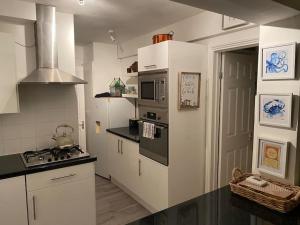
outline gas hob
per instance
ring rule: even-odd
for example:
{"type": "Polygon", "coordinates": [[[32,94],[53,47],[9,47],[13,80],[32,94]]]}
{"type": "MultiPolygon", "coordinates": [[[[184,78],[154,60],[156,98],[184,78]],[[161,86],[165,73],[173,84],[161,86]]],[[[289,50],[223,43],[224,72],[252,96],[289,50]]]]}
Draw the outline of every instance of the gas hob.
{"type": "Polygon", "coordinates": [[[72,160],[80,158],[88,157],[91,156],[87,153],[81,150],[82,149],[78,146],[75,146],[66,148],[61,149],[57,148],[46,149],[35,151],[28,151],[21,154],[24,163],[26,167],[31,167],[44,165],[49,164],[56,163],[64,161],[72,160]]]}

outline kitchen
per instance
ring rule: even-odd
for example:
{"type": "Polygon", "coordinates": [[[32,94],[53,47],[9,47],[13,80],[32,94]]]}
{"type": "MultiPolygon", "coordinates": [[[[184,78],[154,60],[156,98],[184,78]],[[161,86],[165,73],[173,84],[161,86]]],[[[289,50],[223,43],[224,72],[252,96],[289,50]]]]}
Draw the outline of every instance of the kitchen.
{"type": "MultiPolygon", "coordinates": [[[[218,152],[223,150],[216,145],[218,141],[218,108],[217,99],[219,83],[215,75],[217,53],[284,43],[299,42],[299,11],[269,0],[261,9],[267,11],[263,17],[259,9],[249,9],[246,14],[231,5],[224,8],[202,1],[189,3],[192,7],[169,1],[158,0],[170,14],[160,13],[160,21],[156,21],[148,11],[159,14],[157,7],[145,2],[132,1],[132,6],[136,6],[145,16],[143,24],[132,31],[132,20],[126,14],[141,16],[133,8],[129,8],[118,1],[74,1],[70,2],[48,1],[36,1],[41,4],[52,4],[56,6],[56,12],[51,8],[36,5],[34,1],[2,1],[0,9],[1,19],[0,26],[2,49],[2,68],[1,83],[5,85],[2,92],[0,123],[1,133],[0,145],[1,155],[1,189],[7,198],[1,197],[1,217],[6,224],[58,224],[97,224],[112,224],[125,224],[210,192],[224,186],[218,177],[222,177],[228,184],[232,169],[244,165],[231,157],[226,171],[218,171],[218,152]],[[183,78],[187,75],[196,79],[194,101],[178,101],[181,87],[188,84],[183,78]],[[152,35],[174,31],[165,37],[176,40],[152,44],[152,35]],[[221,13],[254,22],[234,21],[232,27],[225,28],[225,18],[221,13]],[[91,22],[90,14],[103,21],[108,18],[107,24],[91,22]],[[123,7],[126,15],[120,14],[119,26],[113,21],[123,7]],[[56,19],[56,36],[50,19],[55,13],[56,19]],[[3,208],[8,199],[15,199],[11,207],[3,208]],[[38,73],[46,68],[54,68],[51,73],[38,73]],[[111,12],[111,16],[99,14],[97,10],[111,12]],[[13,221],[12,213],[20,215],[17,221],[13,221]],[[266,5],[274,8],[272,12],[266,10],[266,5]],[[35,158],[37,164],[29,165],[35,158]],[[125,97],[118,97],[122,91],[125,97]]],[[[250,166],[247,170],[258,174],[256,159],[258,154],[257,139],[270,132],[289,141],[289,157],[285,178],[278,180],[293,185],[299,185],[299,145],[298,114],[299,79],[265,81],[257,79],[257,93],[274,93],[274,84],[279,93],[293,93],[294,107],[291,128],[279,129],[267,126],[261,126],[256,115],[252,130],[253,139],[250,166]]],[[[284,222],[284,217],[265,210],[250,211],[252,204],[244,200],[234,199],[245,208],[231,210],[232,205],[226,201],[228,211],[221,211],[216,215],[212,210],[223,206],[200,197],[191,204],[204,210],[206,216],[197,221],[193,219],[197,210],[187,204],[183,211],[186,220],[177,223],[186,224],[219,223],[226,214],[244,214],[248,210],[256,215],[257,225],[266,221],[276,224],[271,218],[280,218],[284,222]]],[[[143,219],[139,223],[152,224],[156,221],[169,224],[176,224],[173,220],[179,212],[173,208],[143,219]]],[[[227,199],[229,193],[221,189],[220,196],[213,192],[212,198],[227,199]]],[[[290,214],[290,220],[295,222],[295,214],[290,214]]],[[[255,109],[259,105],[255,97],[255,109]]],[[[276,180],[276,176],[266,176],[276,180]]],[[[242,224],[236,221],[230,224],[242,224]]],[[[246,220],[252,219],[245,215],[246,220]]]]}

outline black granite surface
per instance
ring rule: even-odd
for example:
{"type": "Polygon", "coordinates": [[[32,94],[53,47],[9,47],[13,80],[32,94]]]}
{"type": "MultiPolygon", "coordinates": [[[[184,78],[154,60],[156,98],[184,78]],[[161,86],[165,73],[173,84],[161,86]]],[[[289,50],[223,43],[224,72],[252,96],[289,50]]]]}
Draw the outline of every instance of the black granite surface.
{"type": "Polygon", "coordinates": [[[23,162],[20,154],[16,154],[12,155],[0,156],[0,180],[23,175],[35,173],[50,170],[66,167],[82,164],[96,161],[98,157],[89,156],[91,157],[84,158],[80,158],[72,160],[64,161],[56,163],[49,164],[38,166],[27,168],[25,166],[23,162]]]}
{"type": "MultiPolygon", "coordinates": [[[[132,225],[300,225],[300,207],[289,213],[285,214],[270,210],[246,199],[231,193],[229,187],[227,186],[216,191],[204,195],[149,216],[129,224],[132,225]]],[[[153,184],[154,189],[155,184],[153,184]]]]}
{"type": "Polygon", "coordinates": [[[20,154],[14,154],[12,155],[8,155],[0,156],[0,179],[10,178],[13,177],[20,176],[26,174],[26,169],[22,160],[20,154]]]}
{"type": "Polygon", "coordinates": [[[107,129],[107,132],[114,134],[127,139],[135,142],[139,143],[140,139],[139,141],[139,134],[138,129],[130,130],[129,127],[123,127],[119,128],[115,128],[107,129]]]}

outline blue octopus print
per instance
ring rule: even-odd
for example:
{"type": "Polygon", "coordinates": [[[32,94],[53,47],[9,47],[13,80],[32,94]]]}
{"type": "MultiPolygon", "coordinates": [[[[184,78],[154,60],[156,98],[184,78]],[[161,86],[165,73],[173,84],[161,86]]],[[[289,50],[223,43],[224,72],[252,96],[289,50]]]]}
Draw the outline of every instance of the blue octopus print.
{"type": "Polygon", "coordinates": [[[266,73],[275,73],[288,72],[288,65],[287,52],[285,51],[277,51],[279,52],[274,52],[269,55],[269,58],[266,59],[266,73]]]}
{"type": "Polygon", "coordinates": [[[267,115],[267,117],[272,118],[275,116],[283,116],[283,115],[285,111],[285,103],[282,101],[278,99],[274,99],[274,100],[268,102],[264,104],[264,108],[263,109],[264,111],[267,115]]]}

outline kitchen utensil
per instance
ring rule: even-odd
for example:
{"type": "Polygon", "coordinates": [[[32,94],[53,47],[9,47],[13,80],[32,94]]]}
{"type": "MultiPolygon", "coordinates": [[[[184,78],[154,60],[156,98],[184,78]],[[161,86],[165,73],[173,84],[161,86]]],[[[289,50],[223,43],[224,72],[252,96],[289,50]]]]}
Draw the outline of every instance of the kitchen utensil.
{"type": "Polygon", "coordinates": [[[132,130],[137,130],[139,126],[138,121],[140,121],[136,118],[132,118],[130,119],[129,120],[129,129],[132,130]]]}
{"type": "Polygon", "coordinates": [[[153,39],[153,44],[159,43],[164,41],[173,40],[174,33],[175,32],[171,31],[167,34],[158,34],[154,35],[152,39],[153,39]]]}
{"type": "Polygon", "coordinates": [[[74,146],[74,141],[73,137],[74,129],[73,127],[67,124],[63,124],[58,126],[57,126],[56,130],[56,134],[55,135],[54,134],[52,139],[56,141],[56,146],[61,149],[68,147],[70,147],[74,146]],[[59,135],[59,131],[60,129],[64,129],[64,130],[62,134],[63,135],[59,135]],[[71,130],[72,131],[68,134],[66,133],[67,129],[71,130]]]}

